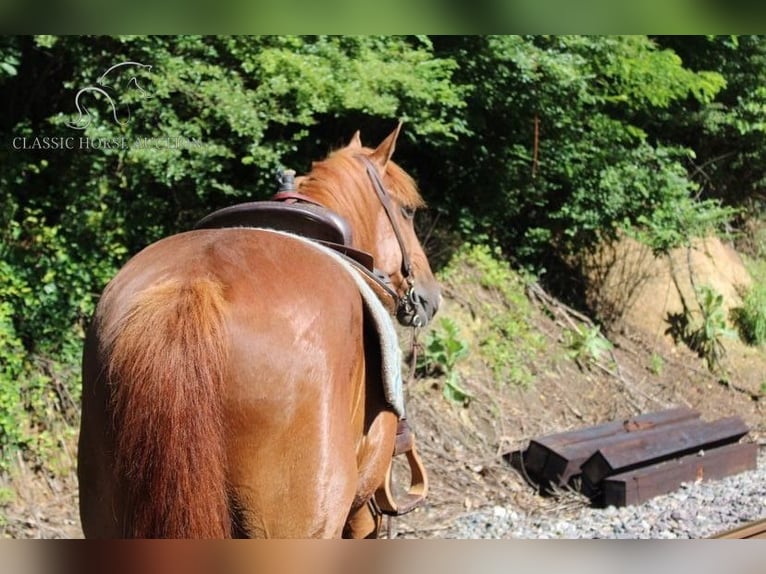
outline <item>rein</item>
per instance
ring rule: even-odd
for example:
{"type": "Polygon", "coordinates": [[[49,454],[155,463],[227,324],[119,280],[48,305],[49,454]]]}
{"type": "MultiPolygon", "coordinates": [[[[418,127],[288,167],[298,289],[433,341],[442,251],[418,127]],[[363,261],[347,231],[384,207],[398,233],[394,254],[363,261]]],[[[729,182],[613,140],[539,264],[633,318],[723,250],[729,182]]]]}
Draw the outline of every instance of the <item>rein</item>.
{"type": "Polygon", "coordinates": [[[377,195],[388,217],[400,248],[402,258],[401,271],[408,287],[403,297],[398,295],[397,308],[397,314],[413,315],[412,326],[416,328],[423,326],[421,319],[415,310],[414,277],[410,258],[394,213],[393,207],[390,200],[390,195],[387,191],[377,170],[371,160],[362,154],[355,157],[364,164],[377,195]]]}
{"type": "Polygon", "coordinates": [[[364,155],[355,156],[364,164],[377,195],[388,217],[401,250],[402,260],[401,271],[406,281],[410,284],[414,280],[412,276],[412,267],[408,252],[405,246],[403,238],[394,214],[389,195],[372,161],[364,155]]]}

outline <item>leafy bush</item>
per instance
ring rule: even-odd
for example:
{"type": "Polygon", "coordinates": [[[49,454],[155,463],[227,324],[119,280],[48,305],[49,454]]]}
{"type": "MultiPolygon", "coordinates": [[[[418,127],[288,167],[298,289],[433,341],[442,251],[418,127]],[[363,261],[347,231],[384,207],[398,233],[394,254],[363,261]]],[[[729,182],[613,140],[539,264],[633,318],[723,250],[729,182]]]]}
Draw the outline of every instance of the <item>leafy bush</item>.
{"type": "Polygon", "coordinates": [[[766,344],[766,285],[757,282],[744,292],[743,306],[732,310],[733,319],[741,337],[746,343],[757,346],[761,346],[766,344]]]}
{"type": "Polygon", "coordinates": [[[80,387],[79,382],[79,343],[74,341],[63,349],[60,360],[45,359],[41,356],[26,353],[20,339],[16,335],[12,320],[13,310],[8,302],[0,302],[0,456],[0,470],[8,470],[14,455],[19,449],[23,449],[25,457],[37,466],[53,472],[68,472],[71,462],[64,453],[76,433],[75,427],[79,412],[80,387]]]}
{"type": "Polygon", "coordinates": [[[455,74],[457,80],[469,86],[468,109],[472,131],[450,159],[448,168],[432,175],[439,190],[454,187],[448,206],[458,212],[469,211],[478,229],[539,269],[553,255],[573,255],[626,232],[638,234],[657,249],[667,249],[703,227],[706,231],[731,215],[713,201],[702,201],[685,165],[694,154],[692,146],[677,145],[671,132],[649,133],[672,106],[710,106],[727,80],[714,69],[694,71],[685,68],[679,56],[645,36],[493,36],[438,39],[436,52],[464,62],[455,74]],[[470,149],[470,161],[465,161],[465,148],[470,149]]]}

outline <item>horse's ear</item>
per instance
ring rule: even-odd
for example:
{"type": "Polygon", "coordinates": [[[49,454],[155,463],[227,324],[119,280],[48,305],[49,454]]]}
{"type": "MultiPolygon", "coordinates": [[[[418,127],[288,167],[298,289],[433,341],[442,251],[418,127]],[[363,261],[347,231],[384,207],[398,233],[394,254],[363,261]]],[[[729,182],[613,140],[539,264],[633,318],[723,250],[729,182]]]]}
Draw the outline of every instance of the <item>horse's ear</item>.
{"type": "Polygon", "coordinates": [[[374,161],[383,173],[394,152],[397,139],[402,126],[401,120],[396,127],[371,154],[370,159],[374,161]]]}
{"type": "Polygon", "coordinates": [[[348,144],[349,149],[350,148],[362,148],[361,136],[359,130],[357,130],[353,135],[351,139],[348,144]]]}

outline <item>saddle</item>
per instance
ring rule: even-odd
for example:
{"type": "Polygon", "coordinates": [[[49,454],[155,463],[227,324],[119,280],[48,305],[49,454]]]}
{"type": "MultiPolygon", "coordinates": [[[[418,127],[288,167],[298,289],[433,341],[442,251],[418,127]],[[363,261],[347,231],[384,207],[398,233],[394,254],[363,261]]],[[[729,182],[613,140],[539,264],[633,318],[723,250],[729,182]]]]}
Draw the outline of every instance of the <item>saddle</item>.
{"type": "MultiPolygon", "coordinates": [[[[241,203],[215,211],[198,221],[193,229],[209,229],[239,227],[270,229],[294,234],[320,243],[342,254],[356,264],[380,298],[388,290],[385,286],[380,289],[385,280],[374,268],[372,254],[351,248],[353,235],[348,221],[337,213],[295,192],[294,171],[286,170],[278,175],[279,191],[271,200],[241,203]]],[[[428,480],[423,464],[415,448],[414,440],[406,420],[402,418],[399,422],[396,444],[384,483],[375,494],[373,503],[379,513],[391,516],[397,516],[411,512],[424,501],[428,490],[428,480]],[[410,471],[410,485],[404,501],[400,504],[396,502],[392,489],[393,461],[398,455],[405,455],[410,471]]]]}
{"type": "Polygon", "coordinates": [[[352,242],[352,232],[346,219],[334,212],[322,206],[305,202],[290,203],[272,200],[268,201],[249,202],[235,205],[218,210],[206,216],[195,225],[196,229],[212,228],[241,227],[269,228],[287,232],[328,243],[350,246],[352,242]]]}
{"type": "Polygon", "coordinates": [[[352,231],[347,220],[337,213],[319,204],[310,202],[303,196],[299,196],[287,190],[281,190],[272,200],[242,203],[220,209],[206,216],[196,223],[193,229],[209,229],[235,227],[245,227],[271,229],[287,232],[314,240],[339,252],[353,260],[369,271],[373,272],[373,258],[371,254],[352,248],[352,231]]]}

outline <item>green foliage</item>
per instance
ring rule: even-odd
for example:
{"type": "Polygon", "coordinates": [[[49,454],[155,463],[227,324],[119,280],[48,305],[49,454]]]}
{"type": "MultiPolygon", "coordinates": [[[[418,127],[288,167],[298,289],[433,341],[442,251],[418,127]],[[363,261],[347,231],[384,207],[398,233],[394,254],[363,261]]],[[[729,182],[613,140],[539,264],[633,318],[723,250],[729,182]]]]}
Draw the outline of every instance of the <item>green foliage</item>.
{"type": "Polygon", "coordinates": [[[612,350],[614,345],[601,333],[600,326],[596,325],[589,328],[576,326],[570,329],[564,330],[565,345],[568,350],[566,355],[576,362],[580,368],[590,368],[591,365],[600,361],[603,354],[612,350]]]}
{"type": "MultiPolygon", "coordinates": [[[[701,201],[694,199],[698,187],[688,179],[687,174],[680,161],[687,152],[677,149],[652,147],[644,141],[620,161],[605,167],[600,173],[596,192],[581,191],[574,194],[570,205],[562,208],[560,216],[566,217],[580,232],[603,238],[615,239],[614,231],[623,231],[650,247],[658,255],[688,244],[694,238],[713,233],[735,214],[732,208],[724,208],[715,200],[701,201]]],[[[565,235],[575,235],[575,231],[566,230],[565,235]]]]}
{"type": "Polygon", "coordinates": [[[2,257],[0,261],[0,449],[6,456],[0,458],[0,470],[5,470],[7,466],[7,454],[23,443],[26,436],[24,425],[26,414],[21,397],[23,376],[27,374],[24,346],[16,331],[14,323],[15,311],[14,300],[30,292],[26,284],[13,275],[12,268],[2,257]]]}
{"type": "Polygon", "coordinates": [[[702,103],[710,103],[726,84],[726,80],[720,73],[709,71],[695,72],[684,68],[682,60],[673,50],[659,49],[646,36],[629,36],[616,38],[606,38],[598,47],[598,58],[604,61],[603,74],[609,80],[605,82],[605,97],[611,101],[619,103],[634,111],[639,111],[647,107],[666,108],[674,102],[690,96],[695,100],[702,103]]]}
{"type": "Polygon", "coordinates": [[[746,290],[744,294],[742,307],[738,308],[732,310],[733,319],[741,337],[745,342],[751,345],[760,346],[766,344],[766,286],[762,283],[754,283],[751,287],[746,290]]]}
{"type": "Polygon", "coordinates": [[[459,375],[455,368],[457,363],[469,353],[469,345],[460,335],[459,330],[454,321],[445,317],[440,320],[438,328],[429,331],[426,340],[423,354],[419,358],[419,368],[423,374],[438,375],[444,375],[443,394],[448,400],[464,404],[470,400],[470,394],[462,388],[459,382],[459,375]]]}
{"type": "Polygon", "coordinates": [[[457,191],[460,207],[470,206],[470,213],[491,238],[513,249],[514,254],[540,268],[553,248],[558,256],[576,255],[627,230],[661,251],[682,243],[687,235],[709,229],[732,215],[719,209],[716,202],[701,202],[683,162],[693,154],[692,147],[679,146],[668,134],[648,136],[656,117],[665,117],[665,111],[681,103],[697,106],[710,104],[727,83],[724,77],[714,70],[690,71],[673,51],[660,48],[656,42],[645,36],[590,37],[574,36],[501,37],[442,39],[436,46],[465,64],[456,73],[457,78],[473,88],[467,102],[473,130],[470,163],[456,159],[438,183],[440,189],[450,181],[466,181],[457,191]]]}
{"type": "Polygon", "coordinates": [[[728,327],[724,305],[723,296],[708,285],[703,285],[697,288],[697,299],[699,306],[699,319],[689,318],[685,339],[690,348],[706,360],[709,369],[713,371],[720,367],[725,353],[724,339],[735,336],[735,332],[728,327]]]}
{"type": "Polygon", "coordinates": [[[7,79],[17,75],[19,66],[21,62],[21,52],[17,44],[13,38],[7,37],[0,38],[0,86],[7,79]]]}
{"type": "Polygon", "coordinates": [[[661,355],[656,353],[652,353],[650,360],[649,370],[656,376],[661,376],[665,366],[665,362],[661,355]]]}
{"type": "MultiPolygon", "coordinates": [[[[61,337],[57,359],[46,359],[38,354],[28,352],[18,331],[30,329],[30,325],[19,322],[19,310],[33,310],[41,297],[45,301],[45,288],[39,294],[18,276],[6,261],[0,260],[0,453],[0,470],[7,470],[13,453],[22,447],[26,452],[26,456],[40,466],[53,471],[62,470],[65,464],[58,459],[64,443],[72,438],[79,408],[79,340],[77,336],[61,337]]],[[[39,328],[39,336],[50,343],[55,334],[39,328]]],[[[53,323],[55,318],[48,316],[44,321],[53,323]]]]}
{"type": "Polygon", "coordinates": [[[675,51],[691,71],[714,70],[724,78],[726,85],[713,100],[699,106],[691,106],[680,100],[653,124],[650,131],[664,138],[669,132],[680,144],[695,149],[695,157],[689,168],[691,176],[702,184],[707,195],[723,200],[726,204],[741,206],[751,210],[760,211],[762,202],[758,195],[766,180],[766,90],[761,79],[766,69],[766,44],[762,36],[708,36],[691,37],[665,36],[657,37],[657,42],[675,51]]]}
{"type": "Polygon", "coordinates": [[[16,496],[14,491],[8,487],[0,486],[0,530],[5,527],[8,521],[6,515],[5,508],[9,505],[14,502],[16,496]]]}
{"type": "Polygon", "coordinates": [[[533,310],[526,296],[524,280],[512,270],[499,249],[492,249],[483,245],[466,245],[459,249],[448,266],[442,271],[442,278],[446,281],[474,281],[490,296],[482,303],[488,323],[480,325],[479,352],[491,367],[496,380],[500,384],[531,385],[533,376],[530,367],[533,363],[537,353],[542,347],[542,338],[530,327],[530,318],[533,310]],[[455,277],[456,269],[468,268],[469,276],[455,277]]]}

